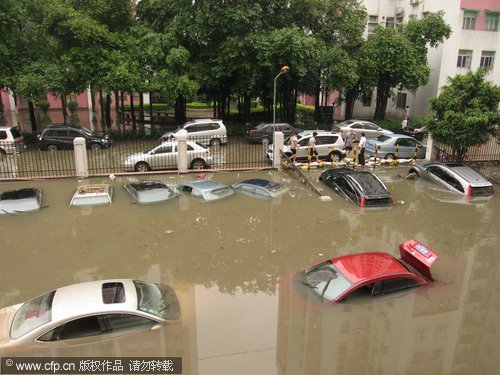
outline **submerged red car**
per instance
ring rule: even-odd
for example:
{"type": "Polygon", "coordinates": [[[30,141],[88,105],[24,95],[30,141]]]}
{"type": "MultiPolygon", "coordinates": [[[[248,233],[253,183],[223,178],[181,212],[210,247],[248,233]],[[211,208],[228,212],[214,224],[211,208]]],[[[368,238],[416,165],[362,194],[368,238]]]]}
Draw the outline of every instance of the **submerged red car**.
{"type": "Polygon", "coordinates": [[[296,275],[298,280],[310,288],[326,303],[332,303],[341,301],[348,296],[361,291],[375,296],[398,291],[427,284],[434,281],[431,275],[430,268],[438,256],[426,246],[415,240],[410,240],[400,245],[400,260],[386,253],[376,252],[353,254],[330,259],[296,275]]]}

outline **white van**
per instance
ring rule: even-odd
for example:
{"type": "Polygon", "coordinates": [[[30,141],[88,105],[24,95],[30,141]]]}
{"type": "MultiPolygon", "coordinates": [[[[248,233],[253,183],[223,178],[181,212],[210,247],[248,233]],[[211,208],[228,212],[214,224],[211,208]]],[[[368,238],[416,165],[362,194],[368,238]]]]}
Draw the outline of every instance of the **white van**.
{"type": "Polygon", "coordinates": [[[26,146],[24,140],[24,138],[21,133],[17,127],[0,127],[0,155],[4,154],[8,154],[19,153],[26,150],[26,146]]]}

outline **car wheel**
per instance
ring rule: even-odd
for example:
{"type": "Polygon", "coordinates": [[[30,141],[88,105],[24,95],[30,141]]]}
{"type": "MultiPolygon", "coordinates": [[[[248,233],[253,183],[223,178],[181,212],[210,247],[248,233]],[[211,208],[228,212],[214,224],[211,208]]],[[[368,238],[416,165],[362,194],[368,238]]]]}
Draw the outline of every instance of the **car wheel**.
{"type": "Polygon", "coordinates": [[[221,140],[217,138],[215,138],[210,141],[210,146],[213,147],[219,147],[221,144],[221,140]]]}
{"type": "Polygon", "coordinates": [[[339,162],[341,161],[341,155],[337,152],[330,152],[330,154],[328,156],[328,161],[339,162]]]}
{"type": "Polygon", "coordinates": [[[194,169],[206,169],[207,167],[206,163],[201,159],[194,159],[191,163],[191,168],[194,169]]]}
{"type": "Polygon", "coordinates": [[[263,137],[261,140],[261,144],[266,146],[270,144],[271,142],[270,138],[268,137],[263,137]]]}
{"type": "Polygon", "coordinates": [[[386,155],[385,158],[387,160],[395,160],[396,158],[394,154],[390,153],[386,155]]]}
{"type": "Polygon", "coordinates": [[[95,143],[93,143],[93,145],[92,143],[90,147],[91,149],[92,150],[100,150],[102,148],[99,144],[95,143]]]}
{"type": "Polygon", "coordinates": [[[135,165],[135,171],[140,172],[146,172],[150,170],[150,166],[146,163],[144,162],[140,162],[135,165]]]}
{"type": "Polygon", "coordinates": [[[419,175],[416,169],[412,168],[409,170],[409,174],[415,174],[418,178],[419,176],[419,175]]]}
{"type": "Polygon", "coordinates": [[[60,148],[56,145],[50,144],[51,145],[47,145],[46,150],[48,151],[55,152],[53,151],[58,151],[59,149],[60,148]]]}

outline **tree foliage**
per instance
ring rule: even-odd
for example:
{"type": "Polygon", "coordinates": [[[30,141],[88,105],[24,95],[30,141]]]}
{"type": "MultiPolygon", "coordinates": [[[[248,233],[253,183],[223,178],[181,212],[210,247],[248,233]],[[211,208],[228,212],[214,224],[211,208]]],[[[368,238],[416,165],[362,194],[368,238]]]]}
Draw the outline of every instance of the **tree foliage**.
{"type": "Polygon", "coordinates": [[[449,79],[449,84],[443,87],[439,96],[430,100],[431,107],[435,112],[435,118],[429,122],[430,131],[434,139],[453,148],[456,160],[462,160],[468,148],[486,143],[494,131],[493,125],[500,121],[498,109],[500,101],[500,88],[484,78],[488,70],[480,69],[475,72],[469,72],[463,75],[458,75],[449,79]]]}

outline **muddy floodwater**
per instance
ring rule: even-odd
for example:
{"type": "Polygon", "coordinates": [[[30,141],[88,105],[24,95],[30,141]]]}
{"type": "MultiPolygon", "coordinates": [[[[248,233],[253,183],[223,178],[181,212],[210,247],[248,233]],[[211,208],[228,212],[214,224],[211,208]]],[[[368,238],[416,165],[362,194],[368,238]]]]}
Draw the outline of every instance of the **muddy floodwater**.
{"type": "MultiPolygon", "coordinates": [[[[499,374],[500,332],[500,199],[498,195],[487,201],[470,203],[420,179],[404,180],[396,175],[408,171],[403,167],[385,167],[375,171],[391,192],[397,203],[392,209],[364,211],[330,191],[318,181],[319,171],[304,172],[332,201],[324,201],[289,173],[272,171],[208,174],[212,178],[228,185],[250,177],[268,178],[286,184],[291,190],[275,201],[259,200],[237,193],[223,200],[208,203],[197,201],[185,193],[175,200],[153,205],[134,204],[122,187],[130,178],[10,182],[0,182],[0,191],[22,187],[42,188],[44,209],[32,214],[0,216],[0,307],[20,303],[58,287],[91,280],[126,278],[169,284],[174,288],[181,306],[181,319],[156,330],[149,330],[71,345],[62,341],[3,351],[3,355],[32,356],[51,356],[182,357],[183,374],[347,374],[499,374]],[[432,269],[436,282],[431,286],[411,289],[401,294],[325,306],[313,303],[295,287],[290,275],[329,258],[357,252],[384,251],[398,257],[398,244],[416,238],[439,255],[432,269]],[[79,183],[111,183],[115,188],[113,205],[105,207],[83,208],[69,207],[70,199],[79,183]]],[[[153,176],[170,185],[197,178],[195,174],[153,176]]]]}

